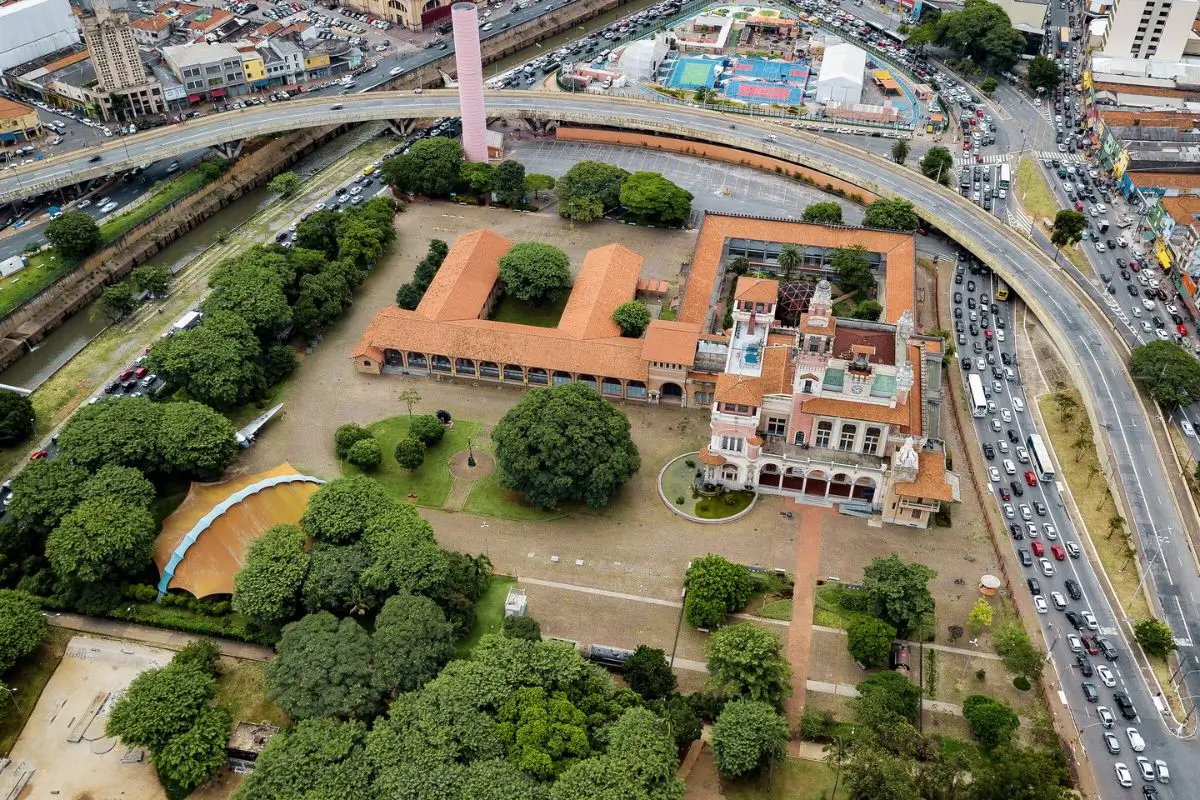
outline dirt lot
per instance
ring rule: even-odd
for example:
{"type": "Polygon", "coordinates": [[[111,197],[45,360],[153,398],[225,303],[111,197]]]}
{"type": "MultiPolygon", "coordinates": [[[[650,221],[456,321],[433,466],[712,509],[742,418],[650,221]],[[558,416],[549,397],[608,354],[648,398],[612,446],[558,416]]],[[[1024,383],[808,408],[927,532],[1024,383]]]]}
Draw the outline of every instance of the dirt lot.
{"type": "MultiPolygon", "coordinates": [[[[15,765],[26,764],[36,770],[21,798],[62,798],[66,800],[121,798],[125,800],[161,800],[164,796],[151,765],[145,759],[138,763],[121,763],[126,748],[103,734],[108,710],[135,677],[143,671],[169,663],[173,652],[126,642],[78,636],[70,641],[66,655],[41,695],[38,703],[10,756],[15,765]],[[109,694],[109,698],[85,730],[81,742],[67,742],[72,729],[83,719],[97,694],[109,694]]],[[[8,792],[12,772],[10,768],[0,780],[0,796],[8,792]]]]}

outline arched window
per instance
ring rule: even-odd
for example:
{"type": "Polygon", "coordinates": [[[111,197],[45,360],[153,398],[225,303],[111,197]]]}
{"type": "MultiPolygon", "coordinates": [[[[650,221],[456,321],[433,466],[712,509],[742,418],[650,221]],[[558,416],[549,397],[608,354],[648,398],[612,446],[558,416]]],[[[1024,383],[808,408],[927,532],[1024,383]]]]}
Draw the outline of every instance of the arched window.
{"type": "Polygon", "coordinates": [[[803,445],[805,442],[805,436],[804,431],[800,430],[796,430],[794,437],[794,445],[803,445]]]}
{"type": "Polygon", "coordinates": [[[877,427],[867,427],[865,434],[863,449],[863,454],[873,455],[877,454],[881,437],[881,429],[877,427]]]}
{"type": "Polygon", "coordinates": [[[852,451],[854,447],[854,443],[857,433],[857,426],[852,424],[843,424],[840,431],[838,449],[842,451],[852,451]]]}
{"type": "Polygon", "coordinates": [[[822,421],[817,424],[816,434],[814,443],[816,447],[821,448],[829,447],[833,427],[832,422],[826,421],[822,421]]]}

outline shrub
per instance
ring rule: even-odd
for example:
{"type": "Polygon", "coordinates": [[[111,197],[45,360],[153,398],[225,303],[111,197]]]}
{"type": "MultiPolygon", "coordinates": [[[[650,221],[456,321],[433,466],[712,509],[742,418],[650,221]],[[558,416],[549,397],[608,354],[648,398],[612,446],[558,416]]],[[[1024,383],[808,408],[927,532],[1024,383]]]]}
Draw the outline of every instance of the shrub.
{"type": "Polygon", "coordinates": [[[364,471],[374,471],[382,461],[382,451],[378,441],[372,437],[356,441],[349,451],[346,460],[352,465],[364,471]]]}
{"type": "Polygon", "coordinates": [[[366,429],[356,423],[347,423],[338,427],[334,434],[336,455],[340,459],[346,459],[351,447],[359,441],[372,438],[372,434],[366,429]]]}
{"type": "Polygon", "coordinates": [[[443,438],[445,429],[441,422],[433,415],[417,415],[412,420],[410,426],[410,436],[419,440],[428,448],[437,445],[443,438]]]}
{"type": "Polygon", "coordinates": [[[394,457],[400,466],[410,470],[415,470],[421,466],[425,457],[426,447],[419,439],[409,436],[399,441],[394,450],[394,457]]]}
{"type": "Polygon", "coordinates": [[[1013,681],[1014,687],[1022,691],[1028,691],[1031,687],[1030,681],[1023,676],[1017,676],[1013,681]]]}

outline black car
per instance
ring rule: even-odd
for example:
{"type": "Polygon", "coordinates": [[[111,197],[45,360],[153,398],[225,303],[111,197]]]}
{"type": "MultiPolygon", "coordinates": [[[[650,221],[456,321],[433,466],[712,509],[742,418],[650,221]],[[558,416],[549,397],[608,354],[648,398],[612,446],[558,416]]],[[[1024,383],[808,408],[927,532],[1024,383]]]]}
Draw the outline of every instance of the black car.
{"type": "MultiPolygon", "coordinates": [[[[954,316],[956,320],[961,319],[963,315],[961,307],[954,307],[954,316]]],[[[1136,290],[1131,285],[1131,289],[1136,296],[1136,290]]]]}
{"type": "Polygon", "coordinates": [[[971,336],[974,337],[979,335],[979,328],[973,323],[969,325],[969,331],[971,336]]]}
{"type": "Polygon", "coordinates": [[[1027,585],[1032,595],[1040,595],[1041,591],[1040,582],[1035,578],[1027,578],[1027,585]]]}
{"type": "Polygon", "coordinates": [[[963,277],[961,273],[955,274],[954,283],[957,284],[963,284],[963,277]]]}
{"type": "MultiPolygon", "coordinates": [[[[1032,566],[1033,564],[1032,556],[1029,551],[1024,548],[1018,548],[1018,556],[1023,566],[1028,567],[1032,566]]],[[[1014,525],[1009,526],[1014,530],[1014,538],[1019,539],[1023,539],[1023,535],[1018,527],[1014,525]]]]}
{"type": "Polygon", "coordinates": [[[102,160],[102,155],[95,155],[88,159],[88,163],[96,163],[102,160]]]}
{"type": "Polygon", "coordinates": [[[955,333],[962,333],[965,331],[965,327],[961,319],[955,320],[955,333]]]}
{"type": "Polygon", "coordinates": [[[993,378],[998,379],[1003,379],[1003,372],[1001,368],[997,366],[993,366],[991,371],[993,378]]]}
{"type": "Polygon", "coordinates": [[[1072,599],[1077,600],[1082,599],[1082,591],[1078,582],[1074,579],[1066,579],[1065,586],[1066,590],[1072,599]]]}
{"type": "Polygon", "coordinates": [[[119,381],[114,381],[114,382],[106,386],[104,390],[104,394],[112,394],[117,392],[121,390],[122,386],[119,381]]]}
{"type": "Polygon", "coordinates": [[[957,291],[953,294],[954,303],[962,303],[962,293],[957,291]]]}
{"type": "Polygon", "coordinates": [[[1010,355],[1006,352],[1001,352],[1001,360],[1004,365],[1011,365],[1011,359],[1010,355]]]}
{"type": "Polygon", "coordinates": [[[965,371],[970,370],[972,362],[970,358],[966,357],[961,359],[961,368],[965,371]]]}
{"type": "Polygon", "coordinates": [[[1012,480],[1014,481],[1010,481],[1010,486],[1013,494],[1019,497],[1023,495],[1023,488],[1018,481],[1012,480]]]}
{"type": "Polygon", "coordinates": [[[1109,250],[1115,250],[1117,247],[1115,242],[1111,239],[1107,239],[1105,243],[1109,250]]]}
{"type": "Polygon", "coordinates": [[[1131,273],[1126,269],[1121,269],[1120,273],[1122,278],[1127,281],[1131,280],[1131,273]]]}
{"type": "Polygon", "coordinates": [[[1101,652],[1108,661],[1116,661],[1118,658],[1118,652],[1111,640],[1106,637],[1097,637],[1096,640],[1097,645],[1101,652]]]}
{"type": "Polygon", "coordinates": [[[1104,283],[1108,283],[1112,281],[1112,276],[1107,273],[1100,273],[1100,276],[1099,276],[1104,283]]]}
{"type": "Polygon", "coordinates": [[[1082,654],[1076,655],[1076,661],[1083,677],[1092,677],[1094,673],[1094,670],[1089,658],[1082,654]]]}
{"type": "Polygon", "coordinates": [[[1097,690],[1093,683],[1086,681],[1082,683],[1082,687],[1085,698],[1089,703],[1097,703],[1099,698],[1097,690]]]}
{"type": "Polygon", "coordinates": [[[1123,691],[1115,691],[1113,694],[1113,699],[1119,710],[1123,718],[1130,720],[1136,719],[1137,715],[1136,711],[1127,693],[1123,691]]]}
{"type": "Polygon", "coordinates": [[[1076,630],[1082,630],[1085,628],[1085,624],[1082,618],[1078,612],[1072,610],[1065,612],[1065,614],[1068,621],[1076,630]]]}
{"type": "Polygon", "coordinates": [[[1020,441],[1019,437],[1015,431],[1011,428],[1007,430],[1007,436],[1010,442],[1015,444],[1020,441]]]}
{"type": "Polygon", "coordinates": [[[975,281],[971,280],[967,282],[966,287],[968,292],[976,292],[976,286],[975,281]]]}
{"type": "Polygon", "coordinates": [[[985,456],[988,460],[993,460],[995,457],[995,451],[993,446],[989,443],[985,442],[982,446],[983,452],[985,456]]]}
{"type": "Polygon", "coordinates": [[[1152,784],[1143,784],[1142,789],[1144,800],[1159,800],[1160,796],[1156,787],[1152,784]]]}
{"type": "Polygon", "coordinates": [[[1128,284],[1127,289],[1131,297],[1137,297],[1139,293],[1136,285],[1132,284],[1128,284]]]}

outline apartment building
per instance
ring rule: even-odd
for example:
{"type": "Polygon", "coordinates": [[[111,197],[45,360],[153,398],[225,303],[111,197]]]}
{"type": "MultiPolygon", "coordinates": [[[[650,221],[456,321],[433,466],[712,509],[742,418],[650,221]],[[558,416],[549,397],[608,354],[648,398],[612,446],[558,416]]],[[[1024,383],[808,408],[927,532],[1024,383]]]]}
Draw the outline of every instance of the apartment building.
{"type": "Polygon", "coordinates": [[[206,99],[216,99],[244,93],[247,85],[242,54],[232,43],[196,43],[165,47],[162,51],[164,61],[185,87],[188,102],[196,103],[206,99]]]}
{"type": "Polygon", "coordinates": [[[1102,39],[1100,51],[1114,57],[1173,62],[1181,61],[1187,48],[1200,4],[1199,0],[1117,0],[1110,13],[1107,30],[1102,39]]]}

